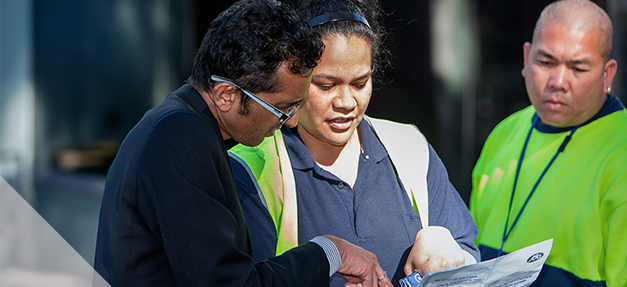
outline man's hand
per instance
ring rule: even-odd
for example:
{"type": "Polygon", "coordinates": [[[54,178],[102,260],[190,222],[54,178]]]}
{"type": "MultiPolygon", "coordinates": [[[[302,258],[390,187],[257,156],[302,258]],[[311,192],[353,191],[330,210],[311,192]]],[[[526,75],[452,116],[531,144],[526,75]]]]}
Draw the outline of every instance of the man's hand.
{"type": "Polygon", "coordinates": [[[342,264],[340,268],[337,272],[346,278],[348,282],[344,285],[348,287],[355,287],[359,286],[370,287],[376,286],[385,287],[392,287],[391,281],[379,265],[376,255],[371,252],[337,237],[329,235],[324,235],[322,236],[332,241],[336,246],[340,254],[342,264]],[[384,278],[381,280],[378,278],[384,278]]]}
{"type": "Polygon", "coordinates": [[[409,275],[418,271],[421,275],[425,275],[431,272],[436,271],[453,268],[468,264],[476,263],[476,260],[468,252],[464,251],[454,239],[448,229],[438,226],[428,226],[417,233],[414,244],[411,250],[404,268],[405,275],[409,275]]]}

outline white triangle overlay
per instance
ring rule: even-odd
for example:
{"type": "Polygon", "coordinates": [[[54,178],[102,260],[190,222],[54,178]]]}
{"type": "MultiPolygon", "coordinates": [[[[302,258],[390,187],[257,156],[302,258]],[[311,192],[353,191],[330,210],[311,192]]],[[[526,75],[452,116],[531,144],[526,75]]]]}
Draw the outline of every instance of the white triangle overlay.
{"type": "Polygon", "coordinates": [[[0,176],[0,287],[67,287],[110,286],[72,246],[48,224],[26,200],[0,176]]]}

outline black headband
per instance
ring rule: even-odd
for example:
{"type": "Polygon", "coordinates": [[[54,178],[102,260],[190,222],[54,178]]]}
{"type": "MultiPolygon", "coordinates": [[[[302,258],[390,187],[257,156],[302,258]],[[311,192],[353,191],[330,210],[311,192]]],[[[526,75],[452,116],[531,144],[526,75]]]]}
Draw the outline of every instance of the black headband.
{"type": "Polygon", "coordinates": [[[359,15],[354,13],[348,12],[330,12],[332,13],[327,13],[313,18],[308,21],[308,24],[312,27],[331,22],[340,21],[355,21],[360,22],[364,24],[369,28],[371,28],[369,24],[366,19],[359,15]]]}

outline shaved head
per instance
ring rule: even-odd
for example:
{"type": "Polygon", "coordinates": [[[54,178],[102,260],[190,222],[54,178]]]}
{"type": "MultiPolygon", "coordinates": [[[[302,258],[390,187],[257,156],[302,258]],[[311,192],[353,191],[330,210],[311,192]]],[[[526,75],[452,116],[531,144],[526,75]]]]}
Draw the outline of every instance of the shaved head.
{"type": "Polygon", "coordinates": [[[611,21],[606,12],[594,3],[588,0],[561,0],[553,3],[544,8],[536,24],[533,34],[533,43],[541,38],[542,29],[547,25],[555,25],[574,30],[591,31],[595,33],[600,37],[599,42],[599,52],[605,61],[609,60],[611,55],[613,29],[611,21]]]}

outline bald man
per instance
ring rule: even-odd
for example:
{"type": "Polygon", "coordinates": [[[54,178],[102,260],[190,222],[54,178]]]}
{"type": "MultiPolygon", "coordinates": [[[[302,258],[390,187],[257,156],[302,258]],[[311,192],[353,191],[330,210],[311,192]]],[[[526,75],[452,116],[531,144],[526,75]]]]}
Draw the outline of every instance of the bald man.
{"type": "Polygon", "coordinates": [[[580,0],[565,0],[552,3],[543,10],[536,24],[531,43],[524,43],[524,67],[522,71],[528,95],[532,105],[512,115],[497,125],[488,138],[472,174],[473,188],[471,196],[470,209],[480,231],[476,243],[480,250],[484,261],[554,237],[553,248],[534,286],[627,286],[627,182],[627,112],[617,97],[611,94],[611,84],[617,69],[617,62],[610,58],[612,42],[612,24],[607,14],[593,2],[580,0]]]}

